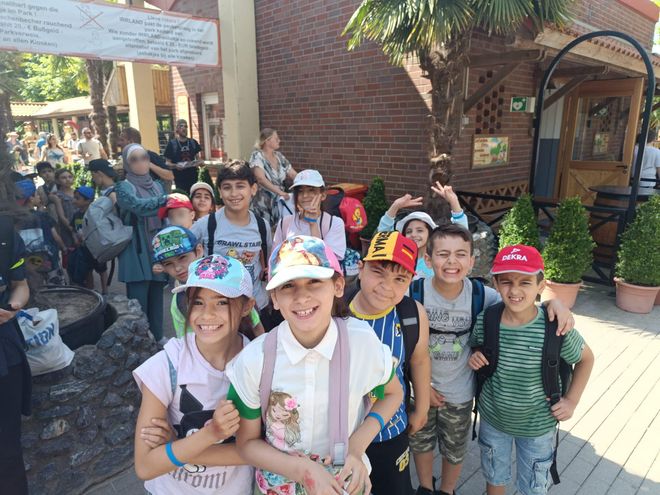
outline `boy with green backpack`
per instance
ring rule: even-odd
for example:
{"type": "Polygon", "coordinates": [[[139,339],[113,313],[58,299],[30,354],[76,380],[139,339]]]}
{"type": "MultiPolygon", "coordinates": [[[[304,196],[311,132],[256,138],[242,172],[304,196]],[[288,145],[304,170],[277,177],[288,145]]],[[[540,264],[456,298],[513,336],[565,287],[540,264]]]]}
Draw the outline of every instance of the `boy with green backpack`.
{"type": "MultiPolygon", "coordinates": [[[[414,281],[411,286],[410,295],[424,306],[429,320],[429,351],[431,359],[431,384],[430,397],[431,405],[426,426],[409,439],[420,484],[417,490],[417,495],[452,494],[457,484],[468,446],[473,397],[475,393],[474,374],[467,363],[470,356],[469,339],[479,314],[486,308],[500,301],[498,293],[478,279],[467,278],[475,262],[472,234],[460,225],[447,224],[434,229],[427,242],[425,260],[433,271],[434,276],[414,281]],[[442,459],[442,477],[439,491],[435,491],[435,480],[433,476],[433,453],[437,442],[442,459]]],[[[572,328],[573,322],[570,311],[557,301],[550,301],[549,312],[557,318],[560,327],[566,331],[572,328]]]]}
{"type": "Polygon", "coordinates": [[[479,438],[482,470],[487,482],[487,495],[504,495],[511,478],[511,462],[513,442],[516,446],[516,488],[524,495],[546,494],[552,478],[556,485],[559,479],[556,467],[557,422],[567,420],[572,416],[588,381],[594,361],[593,353],[576,330],[572,329],[563,336],[558,335],[555,325],[551,324],[544,308],[538,308],[534,302],[545,286],[543,258],[535,248],[522,245],[504,247],[496,256],[491,272],[502,302],[485,310],[484,314],[478,318],[470,342],[474,352],[469,359],[469,367],[477,373],[476,411],[481,415],[479,438]]]}

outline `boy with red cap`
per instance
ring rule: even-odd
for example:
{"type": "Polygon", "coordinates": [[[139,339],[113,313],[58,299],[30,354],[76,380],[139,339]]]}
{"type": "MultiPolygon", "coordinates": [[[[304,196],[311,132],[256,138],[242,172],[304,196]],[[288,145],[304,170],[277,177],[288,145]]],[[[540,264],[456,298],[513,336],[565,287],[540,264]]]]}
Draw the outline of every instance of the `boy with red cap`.
{"type": "Polygon", "coordinates": [[[158,212],[158,217],[162,220],[168,219],[168,225],[183,227],[187,229],[191,228],[195,216],[195,212],[192,204],[190,200],[186,195],[179,193],[173,193],[169,195],[165,206],[161,207],[158,212]]]}
{"type": "Polygon", "coordinates": [[[408,432],[413,433],[421,429],[427,419],[430,397],[429,383],[431,378],[428,348],[428,320],[424,307],[406,296],[410,284],[413,278],[417,261],[417,246],[414,240],[404,237],[399,231],[377,232],[359,269],[360,288],[349,305],[353,316],[369,323],[381,341],[390,347],[396,364],[395,373],[403,388],[405,397],[410,397],[411,382],[415,400],[414,411],[407,411],[407,400],[402,401],[391,420],[384,425],[367,450],[367,454],[372,464],[371,480],[373,495],[389,494],[408,495],[412,490],[409,466],[410,457],[408,432]]]}
{"type": "Polygon", "coordinates": [[[511,459],[513,442],[516,446],[516,488],[524,495],[546,494],[550,484],[551,467],[555,465],[555,431],[557,423],[571,418],[589,379],[594,360],[594,355],[575,328],[561,337],[559,355],[562,360],[574,367],[573,377],[562,397],[546,398],[543,363],[546,342],[546,320],[542,310],[536,304],[536,298],[545,288],[543,259],[535,248],[523,245],[504,247],[496,256],[491,270],[496,288],[501,296],[503,306],[489,308],[499,312],[498,353],[486,352],[485,333],[496,336],[496,329],[490,323],[487,330],[483,321],[491,321],[486,313],[479,316],[469,343],[474,350],[469,360],[470,367],[476,371],[490,364],[486,356],[490,354],[494,369],[487,375],[477,399],[477,409],[481,417],[479,432],[482,471],[487,480],[487,495],[504,495],[511,478],[511,459]]]}

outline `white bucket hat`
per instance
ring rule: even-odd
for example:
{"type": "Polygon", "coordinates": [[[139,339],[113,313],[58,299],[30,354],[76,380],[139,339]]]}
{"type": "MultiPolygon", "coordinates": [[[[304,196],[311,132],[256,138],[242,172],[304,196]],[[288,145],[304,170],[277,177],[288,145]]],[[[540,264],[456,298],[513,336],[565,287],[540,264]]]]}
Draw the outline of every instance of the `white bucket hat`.
{"type": "Polygon", "coordinates": [[[409,214],[402,219],[396,223],[396,229],[403,234],[403,230],[408,222],[414,220],[418,220],[428,225],[432,230],[438,227],[431,217],[426,212],[417,211],[409,214]]]}
{"type": "Polygon", "coordinates": [[[316,170],[312,169],[306,169],[298,173],[294,179],[292,186],[294,188],[301,186],[321,187],[325,187],[325,184],[323,178],[320,173],[316,170]]]}

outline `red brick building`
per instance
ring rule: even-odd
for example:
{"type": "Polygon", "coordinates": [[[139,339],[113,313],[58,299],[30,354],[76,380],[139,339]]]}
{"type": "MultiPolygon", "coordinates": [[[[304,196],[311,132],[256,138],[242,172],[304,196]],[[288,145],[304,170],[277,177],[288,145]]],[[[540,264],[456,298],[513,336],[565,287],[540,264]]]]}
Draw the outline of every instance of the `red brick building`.
{"type": "MultiPolygon", "coordinates": [[[[369,43],[353,53],[346,50],[346,39],[340,34],[360,0],[254,0],[260,125],[277,129],[282,140],[281,150],[298,169],[318,168],[328,182],[369,182],[376,174],[384,177],[389,195],[396,195],[406,192],[423,193],[427,190],[428,119],[430,86],[414,62],[403,68],[390,65],[378,46],[369,43]]],[[[517,36],[504,40],[477,33],[472,38],[471,53],[475,55],[533,48],[545,50],[545,61],[522,63],[466,113],[467,119],[455,148],[455,186],[465,189],[484,190],[526,181],[529,174],[532,146],[533,113],[514,113],[510,111],[511,97],[536,95],[542,71],[559,48],[578,35],[600,29],[613,29],[632,35],[650,51],[658,9],[649,0],[578,0],[575,6],[576,22],[561,31],[549,29],[541,40],[522,30],[517,36]],[[473,166],[473,141],[475,136],[503,136],[508,138],[508,159],[505,165],[477,168],[473,166]]],[[[207,121],[224,118],[221,69],[172,69],[176,117],[185,116],[188,101],[192,132],[203,144],[213,138],[207,121]]],[[[624,43],[600,38],[569,60],[566,66],[611,65],[607,78],[641,77],[639,57],[624,43]]],[[[218,0],[170,0],[170,10],[218,19],[218,0]]],[[[468,96],[497,74],[501,66],[469,68],[468,96]]]]}

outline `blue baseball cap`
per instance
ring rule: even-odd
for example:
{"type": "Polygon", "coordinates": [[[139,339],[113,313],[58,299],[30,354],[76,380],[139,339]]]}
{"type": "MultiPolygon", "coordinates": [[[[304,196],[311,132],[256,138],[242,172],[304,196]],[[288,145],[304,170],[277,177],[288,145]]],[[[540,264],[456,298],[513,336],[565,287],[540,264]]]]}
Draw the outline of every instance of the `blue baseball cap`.
{"type": "Polygon", "coordinates": [[[194,251],[198,243],[196,236],[189,230],[180,226],[169,226],[159,231],[152,239],[153,256],[152,258],[154,263],[158,263],[170,258],[178,256],[194,251]]]}
{"type": "Polygon", "coordinates": [[[31,197],[36,193],[36,187],[32,179],[25,179],[21,180],[15,181],[15,185],[18,190],[20,195],[17,199],[21,199],[26,200],[31,197]]]}
{"type": "Polygon", "coordinates": [[[83,197],[88,200],[93,200],[95,195],[95,191],[94,188],[87,186],[81,186],[75,189],[75,191],[83,197]]]}
{"type": "Polygon", "coordinates": [[[187,282],[173,289],[171,293],[178,293],[193,287],[204,288],[214,291],[228,298],[236,298],[242,296],[253,297],[253,286],[250,274],[240,261],[234,258],[217,255],[210,255],[195,261],[189,265],[187,282]]]}

